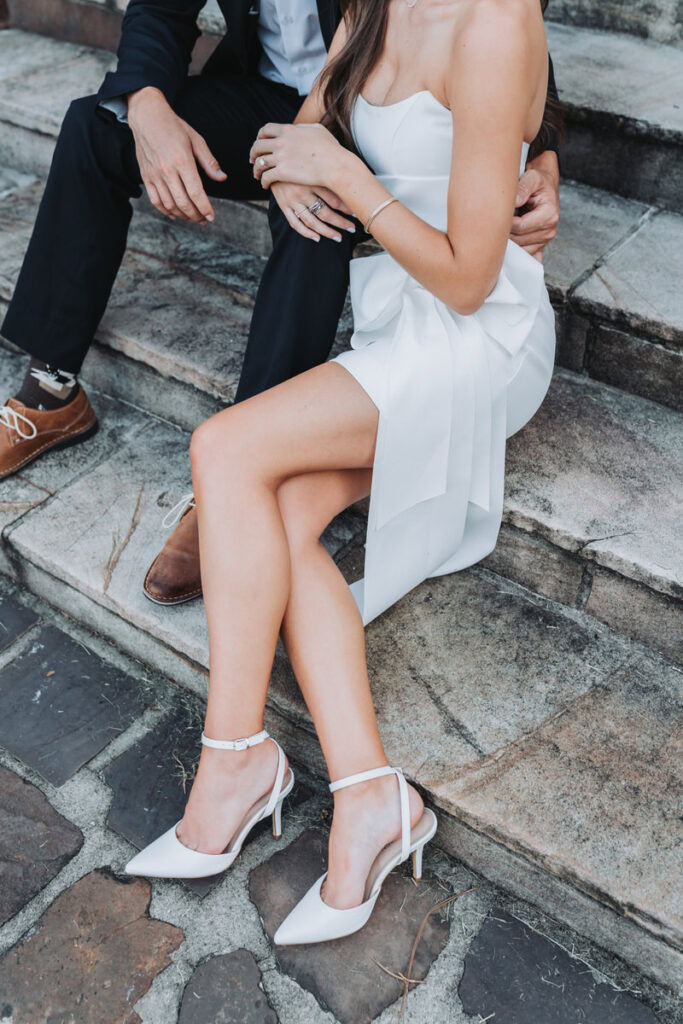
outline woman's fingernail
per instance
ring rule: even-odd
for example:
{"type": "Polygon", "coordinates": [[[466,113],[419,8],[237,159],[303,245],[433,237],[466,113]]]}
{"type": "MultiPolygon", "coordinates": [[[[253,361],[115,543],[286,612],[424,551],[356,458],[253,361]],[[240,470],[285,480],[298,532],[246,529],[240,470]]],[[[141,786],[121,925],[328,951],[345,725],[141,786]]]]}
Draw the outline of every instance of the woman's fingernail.
{"type": "Polygon", "coordinates": [[[321,241],[320,240],[320,236],[316,235],[315,234],[314,239],[317,242],[321,241]]]}
{"type": "Polygon", "coordinates": [[[213,222],[215,219],[214,215],[210,214],[208,214],[206,219],[210,222],[213,222]]]}
{"type": "Polygon", "coordinates": [[[352,225],[348,227],[347,230],[350,233],[355,233],[356,231],[356,227],[353,225],[352,225]]]}
{"type": "Polygon", "coordinates": [[[254,165],[254,159],[250,157],[249,160],[250,164],[254,165]]]}
{"type": "Polygon", "coordinates": [[[518,194],[516,197],[515,201],[517,206],[520,206],[522,202],[522,196],[518,194]]]}
{"type": "Polygon", "coordinates": [[[338,236],[334,236],[334,240],[339,243],[342,241],[342,236],[340,235],[338,236]]]}

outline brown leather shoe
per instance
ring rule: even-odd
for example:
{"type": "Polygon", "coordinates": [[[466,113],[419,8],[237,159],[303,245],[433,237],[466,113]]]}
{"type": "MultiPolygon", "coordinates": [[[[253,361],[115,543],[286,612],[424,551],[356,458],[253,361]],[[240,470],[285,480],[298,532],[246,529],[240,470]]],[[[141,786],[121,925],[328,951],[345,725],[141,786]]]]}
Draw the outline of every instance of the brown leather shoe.
{"type": "Polygon", "coordinates": [[[67,405],[55,410],[36,410],[28,407],[13,397],[0,409],[0,479],[6,478],[49,451],[68,447],[85,440],[96,432],[98,425],[95,413],[84,390],[80,388],[76,396],[67,405]]]}
{"type": "Polygon", "coordinates": [[[167,605],[178,604],[189,601],[201,595],[202,591],[200,569],[198,527],[196,509],[191,506],[186,509],[177,526],[166,542],[163,548],[151,565],[144,580],[143,591],[146,597],[156,603],[167,605]]]}

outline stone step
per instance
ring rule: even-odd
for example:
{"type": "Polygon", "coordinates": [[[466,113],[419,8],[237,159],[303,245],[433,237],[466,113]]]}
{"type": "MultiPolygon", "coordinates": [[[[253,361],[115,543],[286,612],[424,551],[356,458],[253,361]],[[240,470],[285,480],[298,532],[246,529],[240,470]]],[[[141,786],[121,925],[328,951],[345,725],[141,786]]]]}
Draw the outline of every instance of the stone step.
{"type": "Polygon", "coordinates": [[[631,34],[657,42],[683,47],[683,27],[678,0],[630,0],[626,3],[621,0],[551,0],[545,17],[567,25],[588,27],[631,34]]]}
{"type": "MultiPolygon", "coordinates": [[[[481,567],[423,584],[367,629],[368,649],[374,697],[389,758],[402,766],[440,813],[438,843],[488,877],[611,950],[669,987],[681,986],[683,931],[675,858],[677,761],[674,714],[680,695],[680,673],[663,657],[601,625],[583,608],[595,593],[625,617],[637,618],[627,600],[609,588],[621,585],[654,594],[646,579],[670,590],[675,583],[648,553],[656,548],[673,557],[673,541],[660,522],[670,499],[660,481],[677,479],[667,459],[674,413],[563,372],[557,376],[544,421],[526,429],[511,446],[505,558],[528,535],[538,552],[537,569],[561,601],[576,593],[578,609],[539,597],[481,567]],[[648,461],[636,471],[628,455],[648,461]],[[619,574],[631,560],[631,582],[619,574]],[[533,517],[537,536],[526,534],[533,517]],[[589,532],[578,534],[579,517],[589,532]]],[[[93,395],[103,428],[90,444],[45,458],[1,485],[2,571],[135,657],[203,696],[206,692],[207,642],[202,602],[168,609],[149,603],[140,592],[143,571],[162,543],[160,520],[189,480],[187,433],[104,396],[93,395]]],[[[310,720],[283,655],[277,655],[266,721],[294,758],[324,776],[324,766],[310,720]]],[[[324,539],[349,579],[357,577],[362,553],[363,521],[354,510],[339,518],[324,539]]],[[[19,359],[8,352],[2,363],[3,388],[11,387],[20,373],[19,359]]]]}
{"type": "Polygon", "coordinates": [[[566,176],[620,195],[683,212],[683,195],[680,184],[683,173],[683,62],[680,49],[626,36],[589,29],[548,24],[549,48],[556,66],[559,93],[566,106],[566,139],[563,148],[563,172],[566,176]]]}

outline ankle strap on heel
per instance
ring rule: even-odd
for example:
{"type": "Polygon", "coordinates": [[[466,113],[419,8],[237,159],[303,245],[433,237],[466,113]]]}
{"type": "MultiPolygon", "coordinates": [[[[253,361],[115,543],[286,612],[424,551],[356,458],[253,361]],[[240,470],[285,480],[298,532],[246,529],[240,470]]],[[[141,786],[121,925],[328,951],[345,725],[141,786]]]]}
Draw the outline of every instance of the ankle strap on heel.
{"type": "Polygon", "coordinates": [[[244,750],[250,747],[258,744],[269,738],[269,733],[264,729],[259,732],[248,737],[231,740],[217,740],[206,737],[203,731],[201,735],[201,743],[209,747],[218,749],[239,750],[244,750]]]}
{"type": "Polygon", "coordinates": [[[329,788],[332,793],[340,789],[359,783],[392,774],[396,776],[399,786],[401,821],[401,856],[403,861],[409,856],[411,833],[409,799],[407,783],[401,769],[389,766],[384,766],[348,776],[329,784],[329,788]]]}
{"type": "Polygon", "coordinates": [[[329,788],[330,792],[334,792],[340,789],[359,783],[390,774],[402,774],[401,769],[388,766],[384,766],[379,768],[369,770],[351,775],[329,784],[329,788]]]}

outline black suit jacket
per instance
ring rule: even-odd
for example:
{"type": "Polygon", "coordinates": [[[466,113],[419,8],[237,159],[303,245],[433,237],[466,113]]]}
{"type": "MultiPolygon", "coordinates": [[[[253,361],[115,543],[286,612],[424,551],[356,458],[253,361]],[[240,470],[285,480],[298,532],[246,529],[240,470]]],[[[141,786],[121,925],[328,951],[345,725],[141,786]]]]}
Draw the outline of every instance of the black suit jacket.
{"type": "MultiPolygon", "coordinates": [[[[186,76],[192,51],[200,32],[197,26],[197,16],[207,0],[130,0],[123,20],[121,38],[117,52],[118,62],[116,71],[107,73],[98,93],[100,101],[123,95],[146,86],[154,86],[160,89],[172,104],[186,76]]],[[[228,31],[207,62],[202,73],[255,73],[261,50],[257,35],[259,0],[218,0],[228,31]]],[[[338,0],[316,0],[325,45],[329,48],[339,20],[338,0]]]]}
{"type": "MultiPolygon", "coordinates": [[[[207,0],[130,0],[123,20],[116,71],[107,73],[98,93],[99,102],[123,95],[146,86],[154,86],[160,89],[172,105],[186,77],[193,48],[200,32],[197,26],[197,16],[207,0]]],[[[257,33],[260,0],[218,0],[228,31],[207,62],[202,73],[255,73],[261,50],[257,33]]],[[[316,0],[323,38],[328,49],[340,17],[338,0],[316,0]]],[[[549,63],[549,93],[557,97],[552,61],[549,63]]],[[[554,139],[550,148],[558,149],[554,139]]]]}

